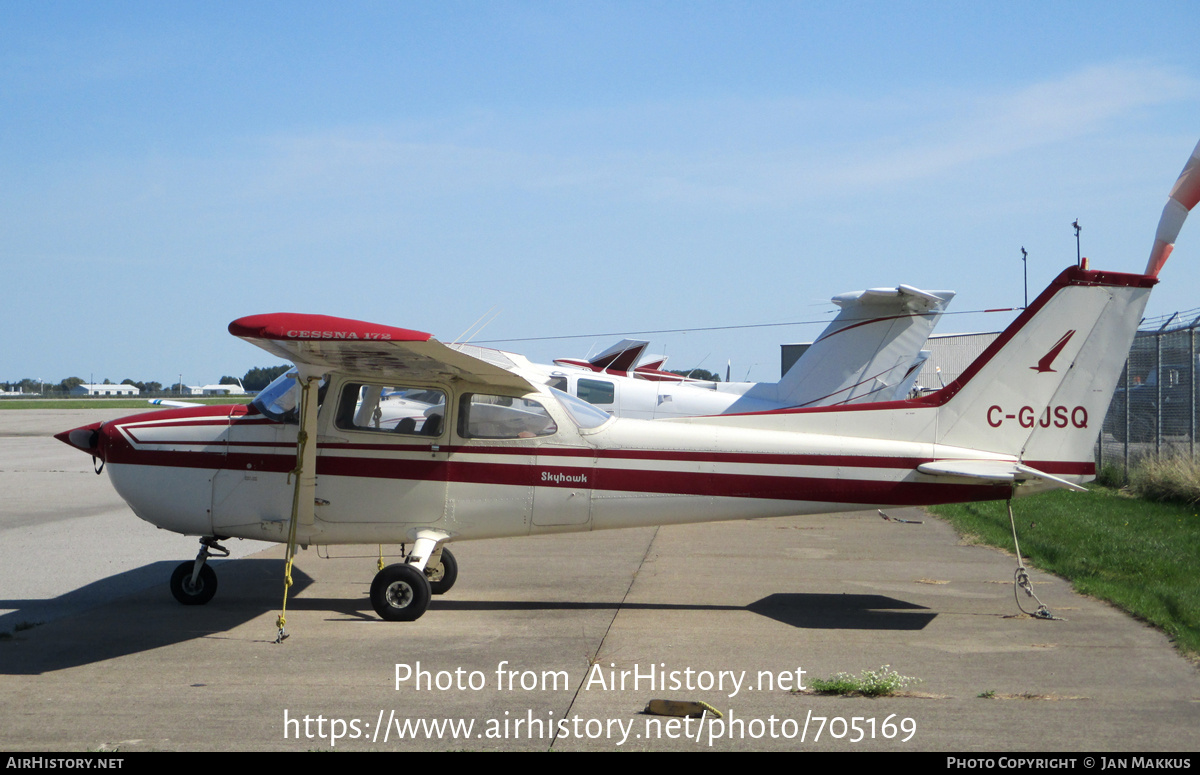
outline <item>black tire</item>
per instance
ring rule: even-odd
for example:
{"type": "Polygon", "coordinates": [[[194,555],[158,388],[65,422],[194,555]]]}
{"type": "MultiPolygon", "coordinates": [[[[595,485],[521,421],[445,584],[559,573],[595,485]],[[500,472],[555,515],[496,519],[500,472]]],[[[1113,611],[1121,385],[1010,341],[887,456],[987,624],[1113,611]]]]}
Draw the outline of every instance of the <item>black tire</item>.
{"type": "Polygon", "coordinates": [[[458,568],[456,559],[448,548],[442,548],[440,564],[435,565],[426,565],[425,574],[430,584],[430,588],[433,595],[442,595],[449,591],[455,584],[458,573],[458,568]]]}
{"type": "Polygon", "coordinates": [[[372,583],[370,595],[373,608],[380,617],[387,621],[414,621],[423,615],[430,601],[431,593],[430,583],[424,574],[408,564],[395,564],[385,568],[377,573],[372,583]]]}
{"type": "Polygon", "coordinates": [[[188,561],[179,565],[172,574],[170,581],[170,588],[173,595],[178,602],[184,605],[203,605],[208,603],[214,596],[217,590],[217,576],[211,567],[207,564],[203,565],[196,583],[192,584],[191,579],[194,569],[195,561],[188,561]]]}

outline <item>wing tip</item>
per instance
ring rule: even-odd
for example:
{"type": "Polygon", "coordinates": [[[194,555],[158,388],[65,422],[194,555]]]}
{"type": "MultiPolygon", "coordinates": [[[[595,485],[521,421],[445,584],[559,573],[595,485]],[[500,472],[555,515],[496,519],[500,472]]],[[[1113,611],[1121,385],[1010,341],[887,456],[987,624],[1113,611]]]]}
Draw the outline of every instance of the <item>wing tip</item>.
{"type": "Polygon", "coordinates": [[[367,341],[427,341],[433,337],[430,333],[323,315],[296,313],[268,313],[239,318],[229,324],[228,329],[232,335],[243,338],[282,341],[311,341],[334,340],[367,341]]]}

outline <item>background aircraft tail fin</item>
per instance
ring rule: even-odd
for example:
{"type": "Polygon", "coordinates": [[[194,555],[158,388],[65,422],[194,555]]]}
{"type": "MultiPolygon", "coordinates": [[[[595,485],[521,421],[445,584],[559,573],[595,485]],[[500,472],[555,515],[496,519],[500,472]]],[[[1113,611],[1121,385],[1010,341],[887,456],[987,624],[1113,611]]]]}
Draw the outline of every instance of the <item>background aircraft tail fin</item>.
{"type": "Polygon", "coordinates": [[[808,407],[841,405],[903,399],[916,376],[916,371],[924,361],[920,354],[922,347],[954,295],[953,291],[927,292],[905,285],[894,288],[878,288],[835,296],[832,301],[841,308],[837,317],[782,378],[777,387],[779,401],[789,406],[808,407]]]}

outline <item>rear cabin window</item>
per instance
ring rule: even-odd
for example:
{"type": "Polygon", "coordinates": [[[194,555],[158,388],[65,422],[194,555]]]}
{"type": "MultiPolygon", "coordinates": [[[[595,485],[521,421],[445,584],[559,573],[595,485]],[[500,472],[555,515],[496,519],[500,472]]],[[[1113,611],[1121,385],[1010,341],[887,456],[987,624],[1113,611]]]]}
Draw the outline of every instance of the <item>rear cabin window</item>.
{"type": "Polygon", "coordinates": [[[535,400],[505,396],[482,394],[466,394],[461,398],[458,423],[459,435],[466,439],[515,439],[548,436],[557,432],[557,425],[543,405],[535,400]]]}
{"type": "Polygon", "coordinates": [[[605,381],[588,379],[579,379],[577,385],[577,394],[579,398],[592,404],[612,404],[615,400],[615,387],[613,383],[605,381]]]}

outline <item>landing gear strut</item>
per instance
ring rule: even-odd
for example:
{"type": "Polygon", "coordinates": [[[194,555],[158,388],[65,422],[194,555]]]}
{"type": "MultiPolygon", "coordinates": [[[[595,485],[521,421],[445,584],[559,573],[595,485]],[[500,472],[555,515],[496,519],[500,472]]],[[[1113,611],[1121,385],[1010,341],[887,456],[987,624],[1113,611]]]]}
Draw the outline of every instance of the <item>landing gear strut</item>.
{"type": "Polygon", "coordinates": [[[181,563],[173,572],[170,581],[171,592],[177,601],[184,605],[204,605],[212,599],[217,589],[217,577],[212,568],[206,564],[209,557],[214,555],[226,558],[231,553],[217,542],[224,538],[213,536],[205,536],[200,539],[201,547],[194,561],[181,563]]]}
{"type": "Polygon", "coordinates": [[[446,594],[453,586],[458,576],[458,566],[455,558],[448,548],[441,549],[440,561],[430,562],[424,569],[425,575],[429,581],[432,594],[437,595],[446,594]]]}

